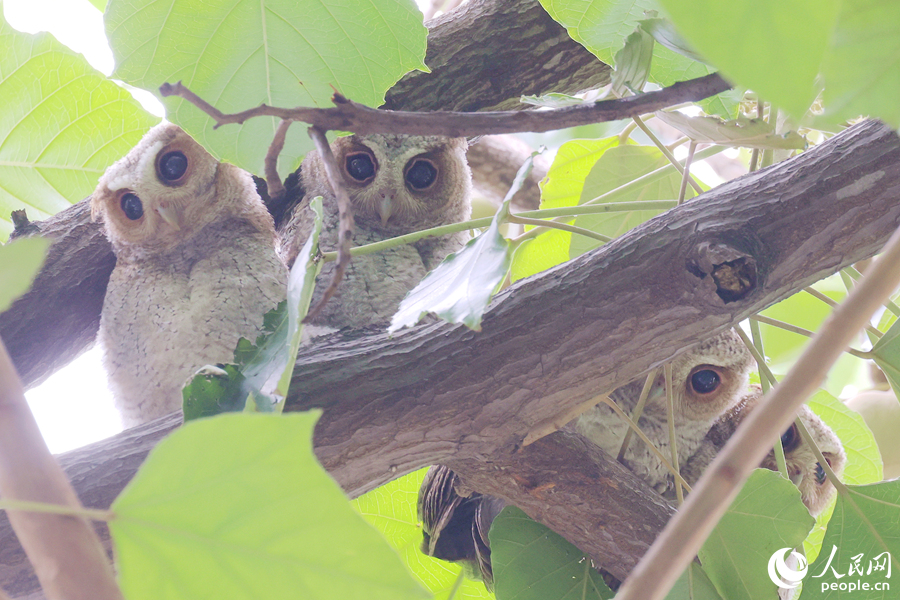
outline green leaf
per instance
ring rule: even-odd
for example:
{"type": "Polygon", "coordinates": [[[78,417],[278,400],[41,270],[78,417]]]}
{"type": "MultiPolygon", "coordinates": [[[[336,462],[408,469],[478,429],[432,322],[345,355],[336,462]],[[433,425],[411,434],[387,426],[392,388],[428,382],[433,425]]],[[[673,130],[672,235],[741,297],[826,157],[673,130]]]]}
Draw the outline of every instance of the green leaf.
{"type": "Polygon", "coordinates": [[[628,90],[639,94],[648,80],[653,55],[654,41],[653,37],[646,32],[640,26],[626,38],[624,46],[617,53],[615,59],[615,70],[611,82],[613,91],[620,96],[624,96],[628,90]]]}
{"type": "Polygon", "coordinates": [[[890,383],[896,396],[900,387],[900,321],[896,321],[890,328],[874,345],[872,350],[873,358],[876,363],[882,370],[890,383]]]}
{"type": "Polygon", "coordinates": [[[499,600],[545,600],[549,598],[564,600],[603,600],[612,598],[614,594],[593,567],[590,559],[573,545],[545,526],[534,521],[519,509],[513,506],[506,506],[493,522],[489,534],[496,595],[499,600]]]}
{"type": "MultiPolygon", "coordinates": [[[[275,0],[230,2],[199,0],[111,0],[105,18],[107,35],[117,63],[113,77],[158,94],[160,84],[181,81],[193,92],[227,114],[262,105],[330,107],[333,88],[352,100],[374,107],[383,103],[385,92],[410,69],[428,70],[423,63],[427,32],[422,23],[422,14],[411,0],[371,0],[367,2],[347,2],[340,0],[275,0]]],[[[261,175],[263,160],[280,120],[272,118],[254,118],[241,125],[229,125],[214,132],[212,119],[181,98],[164,98],[168,119],[182,126],[216,157],[261,175]]],[[[312,144],[300,126],[290,129],[280,160],[282,171],[295,168],[312,144]]]]}
{"type": "MultiPolygon", "coordinates": [[[[585,179],[579,204],[584,204],[633,180],[668,164],[668,160],[656,147],[628,145],[610,148],[593,166],[585,179]]],[[[664,209],[657,209],[584,215],[577,217],[574,225],[615,238],[664,211],[664,209]]],[[[661,200],[677,200],[681,184],[681,175],[674,170],[660,179],[616,196],[614,200],[604,200],[615,202],[661,200]]],[[[575,234],[571,239],[570,256],[576,257],[598,246],[603,242],[575,234]]],[[[696,194],[689,185],[685,198],[692,198],[696,194]]]]}
{"type": "Polygon", "coordinates": [[[323,220],[322,198],[317,196],[309,203],[316,216],[312,232],[298,255],[289,275],[286,300],[264,316],[263,331],[254,344],[243,338],[239,340],[234,354],[235,364],[202,368],[183,389],[183,410],[185,420],[245,409],[259,412],[282,411],[302,336],[302,322],[308,311],[317,277],[323,264],[317,257],[319,236],[323,220]]]}
{"type": "Polygon", "coordinates": [[[107,0],[89,0],[89,2],[99,10],[102,12],[104,12],[106,8],[107,2],[107,0]]]}
{"type": "Polygon", "coordinates": [[[283,415],[229,414],[187,423],[164,439],[151,453],[132,481],[111,506],[116,517],[108,523],[115,546],[120,588],[129,600],[203,598],[244,600],[248,598],[297,599],[365,598],[390,600],[430,598],[410,576],[386,542],[349,505],[342,491],[318,463],[312,451],[311,437],[319,411],[283,415]]]}
{"type": "Polygon", "coordinates": [[[512,283],[516,281],[543,271],[569,260],[569,249],[572,233],[565,231],[554,229],[545,232],[533,239],[524,241],[516,249],[512,261],[510,274],[512,283]]]}
{"type": "Polygon", "coordinates": [[[51,243],[48,239],[36,236],[19,239],[4,245],[0,245],[0,314],[8,309],[16,299],[28,291],[42,266],[51,243]]]}
{"type": "Polygon", "coordinates": [[[402,477],[367,493],[352,502],[361,515],[384,536],[416,578],[435,596],[435,600],[468,599],[478,599],[489,600],[494,597],[481,582],[467,579],[461,581],[463,570],[459,565],[433,558],[422,553],[420,549],[423,538],[422,528],[417,518],[416,507],[418,492],[426,472],[425,468],[402,477]]]}
{"type": "Polygon", "coordinates": [[[847,407],[844,403],[826,391],[820,390],[806,403],[835,433],[840,439],[847,455],[847,462],[840,479],[847,484],[860,485],[882,481],[882,459],[873,435],[860,415],[847,407]]]}
{"type": "Polygon", "coordinates": [[[459,251],[450,255],[425,277],[404,299],[393,317],[388,332],[392,333],[404,327],[413,326],[426,315],[431,313],[450,323],[462,323],[471,329],[479,332],[482,315],[508,273],[511,261],[510,244],[500,231],[500,226],[507,220],[511,198],[521,189],[533,166],[533,157],[538,153],[533,153],[520,168],[500,208],[495,215],[490,226],[459,251]]]}
{"type": "Polygon", "coordinates": [[[689,566],[677,581],[667,595],[665,600],[722,600],[722,599],[715,587],[700,565],[693,560],[689,566]]]}
{"type": "Polygon", "coordinates": [[[0,121],[0,227],[0,241],[5,240],[13,229],[10,212],[25,208],[31,220],[44,219],[86,197],[95,189],[98,179],[107,167],[125,154],[159,120],[145,112],[128,92],[91,67],[82,55],[74,53],[47,33],[25,34],[11,28],[0,11],[0,121]]]}
{"type": "Polygon", "coordinates": [[[807,536],[815,521],[800,500],[800,492],[791,482],[775,472],[764,469],[756,469],[746,483],[701,549],[699,556],[706,572],[722,596],[729,600],[774,598],[776,586],[766,575],[769,559],[775,551],[787,547],[798,547],[807,536]]]}
{"type": "Polygon", "coordinates": [[[826,51],[831,33],[837,21],[840,4],[837,0],[795,0],[789,3],[778,0],[736,0],[728,2],[713,0],[660,0],[675,25],[691,46],[722,71],[726,78],[742,86],[756,90],[763,98],[783,108],[797,118],[803,117],[816,95],[815,80],[826,51]]]}
{"type": "MultiPolygon", "coordinates": [[[[607,64],[614,65],[613,58],[615,52],[623,46],[625,40],[647,15],[648,11],[658,10],[659,4],[654,0],[540,0],[542,4],[552,18],[565,27],[571,37],[607,64]]],[[[704,76],[715,71],[710,67],[660,45],[654,48],[650,76],[650,81],[663,86],[669,86],[676,82],[704,76]]],[[[707,112],[727,116],[734,116],[737,106],[736,99],[721,94],[700,103],[707,112]]]]}
{"type": "Polygon", "coordinates": [[[678,33],[673,24],[667,19],[654,17],[639,21],[640,27],[654,38],[658,42],[664,46],[677,53],[685,56],[695,61],[703,62],[703,58],[691,49],[683,38],[678,33]]]}
{"type": "Polygon", "coordinates": [[[847,119],[865,115],[881,119],[895,128],[900,127],[900,105],[896,102],[900,94],[900,3],[875,0],[857,0],[840,4],[840,15],[832,35],[823,68],[825,86],[824,95],[826,114],[833,119],[847,119]]]}
{"type": "Polygon", "coordinates": [[[742,116],[734,120],[725,121],[716,117],[691,117],[677,111],[660,111],[655,114],[659,120],[677,129],[695,142],[763,149],[792,149],[805,150],[808,144],[804,136],[792,131],[782,134],[776,133],[774,125],[762,119],[752,119],[742,116]]]}
{"type": "Polygon", "coordinates": [[[896,598],[896,590],[873,590],[874,584],[888,582],[893,587],[894,581],[885,577],[887,572],[868,568],[880,562],[886,567],[889,560],[892,573],[900,570],[900,479],[887,482],[862,486],[847,486],[846,493],[840,493],[824,539],[823,549],[814,564],[810,565],[807,577],[804,581],[804,600],[826,599],[887,600],[896,598]],[[857,590],[851,591],[846,587],[849,582],[869,583],[870,589],[866,591],[857,590]],[[829,588],[834,583],[838,588],[843,582],[844,590],[829,588]],[[856,571],[861,566],[863,573],[856,571]]]}

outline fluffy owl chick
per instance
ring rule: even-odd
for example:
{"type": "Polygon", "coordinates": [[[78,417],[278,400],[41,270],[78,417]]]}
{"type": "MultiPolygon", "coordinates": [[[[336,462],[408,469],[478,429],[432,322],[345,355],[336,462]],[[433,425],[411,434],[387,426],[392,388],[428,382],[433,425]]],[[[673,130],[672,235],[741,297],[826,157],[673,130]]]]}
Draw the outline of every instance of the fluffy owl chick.
{"type": "Polygon", "coordinates": [[[133,150],[105,171],[92,197],[92,215],[101,220],[117,258],[104,300],[98,339],[104,351],[104,361],[115,400],[127,428],[180,409],[182,402],[181,389],[186,379],[204,364],[230,361],[239,337],[254,339],[262,325],[263,315],[285,297],[287,271],[275,252],[274,224],[258,195],[249,174],[232,165],[218,162],[179,127],[164,122],[150,130],[133,150]]]}
{"type": "MultiPolygon", "coordinates": [[[[350,199],[355,220],[354,246],[364,245],[423,229],[464,221],[469,218],[471,210],[471,177],[466,157],[467,141],[463,138],[375,134],[337,138],[331,145],[350,199]]],[[[363,327],[389,321],[405,295],[433,268],[449,254],[460,249],[470,239],[467,232],[429,239],[377,253],[353,258],[335,295],[313,323],[323,328],[363,327]]],[[[338,244],[338,207],[336,198],[327,180],[322,159],[317,152],[310,152],[301,166],[305,195],[282,235],[284,242],[280,252],[288,265],[292,264],[312,230],[314,215],[308,204],[315,196],[323,196],[325,216],[320,242],[323,251],[336,251],[338,244]]],[[[331,279],[334,262],[325,264],[319,277],[313,301],[314,306],[331,279]]]]}
{"type": "MultiPolygon", "coordinates": [[[[835,492],[833,484],[827,480],[825,472],[809,445],[802,439],[796,424],[792,424],[781,437],[789,478],[800,489],[802,501],[813,516],[817,516],[829,503],[835,492]]],[[[762,394],[758,386],[754,386],[752,390],[734,407],[723,415],[714,423],[697,452],[689,459],[681,473],[688,483],[694,485],[743,420],[755,409],[762,394]]],[[[805,404],[798,412],[798,416],[835,473],[840,475],[846,463],[846,455],[839,437],[810,409],[805,404]]],[[[775,471],[779,469],[773,452],[769,452],[759,466],[775,471]]]]}
{"type": "MultiPolygon", "coordinates": [[[[752,358],[735,331],[729,330],[702,343],[674,359],[672,365],[674,419],[679,465],[683,463],[696,452],[713,422],[722,414],[737,403],[747,387],[752,358]]],[[[610,454],[616,456],[629,426],[605,404],[599,404],[573,421],[575,430],[610,454]]],[[[667,416],[667,407],[664,378],[661,373],[654,384],[638,423],[642,431],[667,458],[671,455],[667,416]]],[[[641,439],[632,438],[622,462],[637,475],[661,493],[669,487],[672,477],[665,465],[656,457],[641,439]]],[[[630,416],[640,396],[643,380],[638,380],[618,389],[609,396],[630,416]]]]}

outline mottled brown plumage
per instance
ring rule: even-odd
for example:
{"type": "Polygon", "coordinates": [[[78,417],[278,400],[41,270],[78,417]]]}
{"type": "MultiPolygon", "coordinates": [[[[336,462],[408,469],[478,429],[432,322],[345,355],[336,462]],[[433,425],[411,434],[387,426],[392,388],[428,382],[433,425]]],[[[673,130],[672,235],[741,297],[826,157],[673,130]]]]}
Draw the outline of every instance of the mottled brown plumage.
{"type": "Polygon", "coordinates": [[[277,305],[285,296],[286,268],[276,255],[274,225],[247,173],[232,165],[219,162],[176,125],[165,123],[153,128],[129,154],[107,169],[92,197],[92,215],[101,220],[118,259],[105,296],[98,339],[102,347],[111,389],[125,425],[131,427],[181,408],[181,389],[186,379],[204,364],[231,361],[239,337],[254,339],[262,326],[263,314],[277,305]]]}
{"type": "MultiPolygon", "coordinates": [[[[355,221],[353,245],[360,246],[420,230],[466,220],[470,215],[471,177],[465,155],[466,139],[455,138],[374,134],[337,138],[331,146],[350,198],[355,221]]],[[[449,254],[460,249],[470,237],[467,231],[446,236],[427,238],[411,244],[353,258],[336,293],[313,323],[322,330],[383,324],[390,320],[405,295],[434,267],[449,254]]],[[[302,179],[305,195],[284,231],[281,255],[291,265],[312,230],[314,215],[308,204],[316,196],[323,196],[325,219],[319,244],[324,252],[337,249],[338,215],[337,201],[325,175],[322,159],[317,152],[310,152],[302,164],[302,179]]],[[[332,277],[334,263],[327,263],[318,277],[314,306],[332,277]]]]}

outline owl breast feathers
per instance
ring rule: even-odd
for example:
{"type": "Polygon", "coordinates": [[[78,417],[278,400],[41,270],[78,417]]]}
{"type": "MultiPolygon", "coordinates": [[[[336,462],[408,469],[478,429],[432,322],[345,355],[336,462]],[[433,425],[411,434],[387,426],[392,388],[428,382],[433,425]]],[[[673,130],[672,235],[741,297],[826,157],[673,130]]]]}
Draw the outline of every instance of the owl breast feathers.
{"type": "MultiPolygon", "coordinates": [[[[686,461],[697,449],[713,422],[722,414],[737,403],[746,391],[752,358],[739,337],[731,329],[704,342],[672,360],[673,401],[677,451],[680,463],[686,461]]],[[[573,423],[575,430],[613,456],[617,455],[629,426],[606,405],[600,404],[579,417],[573,423]]],[[[641,430],[668,459],[671,455],[668,427],[666,394],[663,376],[659,375],[652,387],[638,424],[641,430]]],[[[665,491],[673,479],[667,468],[642,440],[632,438],[622,462],[659,492],[665,491]]],[[[642,380],[630,383],[609,395],[630,416],[638,401],[643,384],[642,380]]]]}
{"type": "MultiPolygon", "coordinates": [[[[360,246],[420,230],[463,221],[469,218],[471,210],[471,177],[465,154],[467,143],[463,138],[375,134],[338,138],[331,146],[349,196],[355,222],[353,245],[360,246]]],[[[402,299],[427,273],[449,254],[460,249],[470,237],[465,232],[439,237],[427,238],[411,244],[353,258],[336,293],[313,323],[327,329],[368,326],[388,322],[402,299]]],[[[312,231],[314,216],[308,204],[316,195],[323,198],[325,217],[320,242],[322,251],[334,251],[338,245],[338,209],[336,197],[327,180],[322,160],[318,153],[310,152],[302,164],[302,179],[305,195],[283,232],[282,256],[290,266],[312,231]]],[[[317,302],[332,276],[334,263],[326,263],[319,277],[313,303],[317,302]]]]}
{"type": "Polygon", "coordinates": [[[254,339],[262,325],[263,314],[277,305],[285,296],[286,269],[276,254],[274,225],[247,173],[232,165],[220,163],[176,125],[164,123],[152,129],[129,154],[109,168],[100,180],[91,200],[93,218],[101,220],[118,259],[105,295],[98,338],[114,396],[125,426],[133,426],[181,408],[181,389],[186,379],[204,364],[231,361],[239,337],[254,339]]]}

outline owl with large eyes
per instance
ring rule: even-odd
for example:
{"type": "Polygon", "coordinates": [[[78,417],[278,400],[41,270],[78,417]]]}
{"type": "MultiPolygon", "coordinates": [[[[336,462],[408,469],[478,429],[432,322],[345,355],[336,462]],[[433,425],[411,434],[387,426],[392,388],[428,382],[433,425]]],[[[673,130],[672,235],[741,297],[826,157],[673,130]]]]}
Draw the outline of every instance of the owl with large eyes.
{"type": "Polygon", "coordinates": [[[93,219],[101,221],[117,258],[105,296],[98,335],[111,388],[125,425],[131,427],[182,408],[181,389],[187,378],[205,364],[231,361],[238,338],[255,339],[262,326],[264,313],[275,307],[285,296],[287,271],[275,251],[276,239],[273,221],[260,199],[249,174],[232,165],[219,162],[179,127],[164,122],[150,130],[136,147],[104,173],[91,199],[93,219]]]}
{"type": "MultiPolygon", "coordinates": [[[[801,498],[811,515],[816,516],[827,506],[836,491],[833,484],[827,480],[825,472],[811,448],[801,436],[796,424],[792,424],[781,436],[788,476],[801,492],[801,498]]],[[[680,473],[691,486],[695,483],[745,418],[755,409],[762,394],[758,386],[753,386],[750,392],[735,406],[719,418],[713,425],[695,454],[687,462],[680,473]]],[[[834,472],[840,476],[846,463],[846,454],[839,438],[808,406],[803,405],[798,412],[799,417],[834,472]]],[[[770,451],[759,466],[774,471],[778,470],[774,451],[770,451]]]]}
{"type": "MultiPolygon", "coordinates": [[[[463,138],[373,134],[338,138],[331,146],[350,200],[355,222],[353,245],[360,246],[420,230],[463,221],[469,218],[471,210],[471,175],[466,159],[467,141],[463,138]]],[[[432,237],[377,253],[353,257],[336,293],[313,323],[325,330],[381,324],[389,321],[403,298],[425,275],[448,255],[462,248],[469,238],[467,231],[440,237],[432,237]]],[[[290,266],[312,231],[314,216],[308,204],[315,196],[323,196],[325,216],[320,242],[321,251],[336,251],[338,244],[338,202],[326,178],[323,161],[317,152],[311,152],[304,159],[301,172],[305,195],[282,234],[281,255],[290,266]]],[[[331,279],[334,262],[326,263],[319,276],[313,302],[314,306],[331,279]]]]}
{"type": "MultiPolygon", "coordinates": [[[[681,464],[694,454],[714,421],[738,402],[747,388],[750,369],[753,364],[752,357],[737,334],[729,330],[700,344],[672,361],[674,420],[677,453],[681,464]]],[[[573,421],[574,429],[613,456],[617,455],[629,425],[618,417],[608,405],[599,404],[573,421]]],[[[668,460],[671,456],[664,377],[660,374],[653,385],[638,423],[639,427],[668,460]]],[[[642,440],[633,437],[621,461],[633,472],[662,494],[671,484],[673,477],[665,466],[642,440]]],[[[628,415],[632,414],[645,381],[638,380],[616,390],[610,396],[628,415]]]]}

